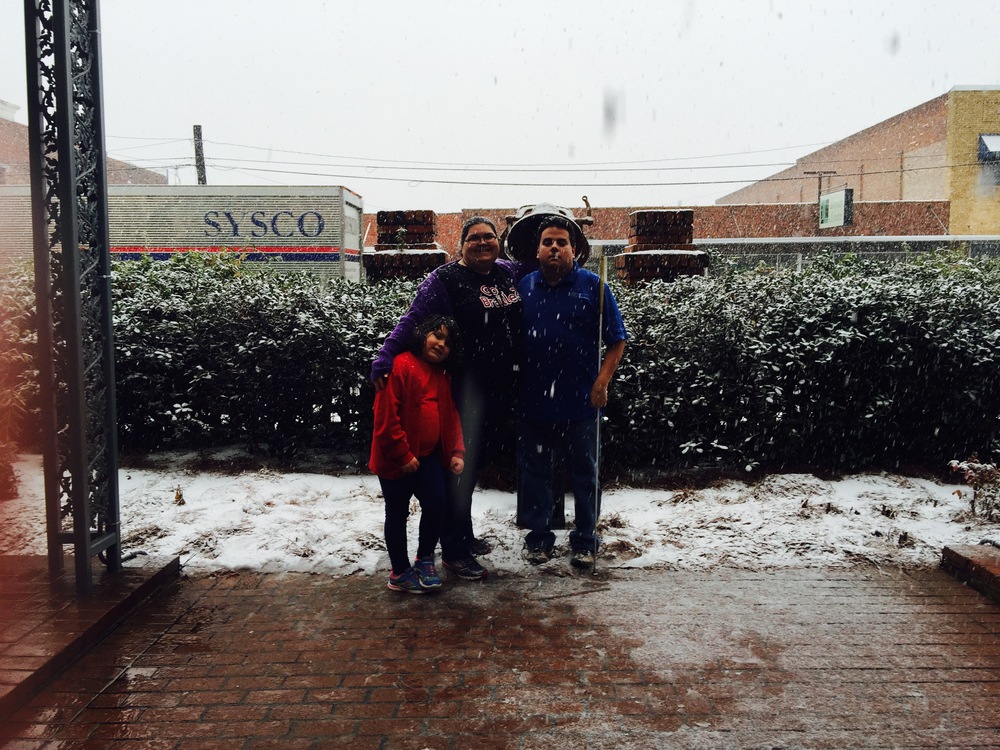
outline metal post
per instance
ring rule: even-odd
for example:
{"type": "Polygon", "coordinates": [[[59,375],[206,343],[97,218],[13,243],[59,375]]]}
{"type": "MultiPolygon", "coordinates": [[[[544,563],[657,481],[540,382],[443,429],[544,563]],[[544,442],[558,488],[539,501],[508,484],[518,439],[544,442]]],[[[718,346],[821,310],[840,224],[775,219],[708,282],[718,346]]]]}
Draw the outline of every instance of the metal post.
{"type": "Polygon", "coordinates": [[[60,514],[58,473],[50,468],[58,465],[57,427],[54,361],[48,354],[53,351],[53,329],[50,245],[48,230],[47,186],[44,156],[48,151],[46,143],[46,100],[52,95],[52,87],[46,85],[51,72],[41,62],[46,53],[41,42],[43,37],[38,11],[31,0],[25,0],[24,11],[28,99],[27,103],[30,157],[29,162],[30,177],[38,348],[40,353],[38,360],[42,425],[40,430],[46,504],[47,549],[50,572],[55,573],[63,568],[63,555],[59,535],[61,518],[60,514]]]}
{"type": "Polygon", "coordinates": [[[197,182],[198,185],[207,185],[207,180],[206,171],[203,148],[202,129],[201,125],[193,125],[193,133],[197,182]]]}
{"type": "MultiPolygon", "coordinates": [[[[598,549],[597,528],[600,506],[600,476],[601,442],[601,409],[597,408],[596,421],[595,477],[594,514],[594,563],[592,567],[594,574],[596,572],[598,549]]],[[[603,362],[602,357],[601,345],[603,340],[603,323],[605,290],[607,274],[606,259],[602,251],[599,266],[599,291],[597,345],[597,370],[600,371],[603,362]]]]}
{"type": "Polygon", "coordinates": [[[102,459],[107,501],[104,511],[104,526],[105,540],[98,540],[97,551],[104,548],[106,565],[110,571],[117,571],[123,566],[120,539],[120,515],[118,475],[118,446],[112,291],[109,222],[108,217],[107,160],[104,123],[103,86],[99,0],[94,0],[88,30],[91,47],[92,64],[93,125],[96,150],[95,170],[97,189],[95,196],[96,206],[96,282],[100,296],[99,325],[103,378],[106,387],[103,420],[105,444],[102,459]]]}
{"type": "Polygon", "coordinates": [[[121,567],[117,473],[117,446],[107,201],[107,182],[100,77],[99,16],[96,0],[25,0],[25,18],[36,304],[39,320],[39,375],[42,400],[46,514],[50,569],[61,569],[63,545],[73,544],[77,590],[83,595],[91,590],[91,557],[102,554],[111,571],[121,567]],[[72,532],[62,532],[66,507],[72,523],[72,532]]]}
{"type": "Polygon", "coordinates": [[[57,144],[59,180],[58,188],[59,208],[58,227],[63,261],[61,271],[62,331],[65,349],[66,406],[68,448],[67,467],[72,480],[69,493],[75,534],[73,540],[77,587],[82,591],[90,590],[90,563],[88,535],[79,530],[89,530],[91,521],[88,504],[89,486],[87,467],[85,422],[86,418],[82,347],[83,332],[81,318],[80,293],[79,217],[76,197],[77,153],[73,137],[75,122],[69,0],[63,0],[53,5],[54,66],[56,86],[55,119],[57,132],[60,136],[57,144]]]}

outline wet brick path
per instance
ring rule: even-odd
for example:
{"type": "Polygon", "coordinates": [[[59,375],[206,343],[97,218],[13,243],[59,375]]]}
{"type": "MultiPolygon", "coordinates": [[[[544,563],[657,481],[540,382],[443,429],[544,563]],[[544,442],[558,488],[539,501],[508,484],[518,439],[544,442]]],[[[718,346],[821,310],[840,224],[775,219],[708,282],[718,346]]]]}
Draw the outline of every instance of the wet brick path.
{"type": "Polygon", "coordinates": [[[547,568],[471,584],[451,580],[439,595],[418,597],[388,591],[382,577],[333,578],[300,574],[232,574],[177,581],[3,725],[0,747],[54,750],[120,748],[379,748],[449,749],[482,748],[711,748],[1000,747],[1000,607],[937,569],[910,573],[869,568],[863,571],[708,572],[612,571],[593,579],[555,575],[564,569],[551,562],[547,568]]]}

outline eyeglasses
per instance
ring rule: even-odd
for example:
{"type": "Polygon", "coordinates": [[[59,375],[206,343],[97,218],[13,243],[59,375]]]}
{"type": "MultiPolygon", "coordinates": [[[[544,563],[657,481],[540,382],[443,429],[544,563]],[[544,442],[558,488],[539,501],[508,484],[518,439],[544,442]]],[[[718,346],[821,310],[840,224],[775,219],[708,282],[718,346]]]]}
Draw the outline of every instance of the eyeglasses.
{"type": "Polygon", "coordinates": [[[497,240],[497,235],[493,233],[485,233],[483,234],[471,235],[467,236],[465,242],[468,244],[473,244],[481,242],[489,242],[497,240]]]}

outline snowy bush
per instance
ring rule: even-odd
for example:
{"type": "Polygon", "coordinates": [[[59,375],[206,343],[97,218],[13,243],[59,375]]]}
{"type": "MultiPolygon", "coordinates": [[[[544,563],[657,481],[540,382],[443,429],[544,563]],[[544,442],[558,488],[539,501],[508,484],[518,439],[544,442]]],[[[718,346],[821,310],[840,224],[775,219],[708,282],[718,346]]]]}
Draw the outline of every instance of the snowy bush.
{"type": "MultiPolygon", "coordinates": [[[[904,265],[854,259],[816,261],[803,273],[762,269],[615,289],[631,338],[614,384],[604,426],[606,477],[633,477],[651,468],[668,472],[691,467],[770,469],[935,467],[950,456],[995,453],[1000,422],[1000,267],[995,262],[931,254],[904,265]]],[[[369,286],[243,263],[236,257],[191,254],[164,261],[121,262],[114,265],[117,396],[121,447],[132,452],[243,443],[267,455],[288,456],[313,448],[366,460],[374,392],[367,378],[373,356],[411,300],[416,281],[369,286]]],[[[32,403],[23,389],[31,379],[30,279],[3,286],[5,316],[0,351],[3,364],[22,388],[18,403],[32,403]]]]}
{"type": "Polygon", "coordinates": [[[1000,519],[1000,469],[993,463],[981,462],[975,453],[970,458],[964,461],[952,460],[949,465],[953,472],[961,473],[965,482],[972,490],[970,501],[970,510],[973,515],[979,514],[991,522],[1000,519]]]}
{"type": "Polygon", "coordinates": [[[123,448],[137,450],[243,442],[268,455],[290,457],[308,446],[336,452],[363,453],[371,423],[372,389],[366,377],[375,351],[407,306],[412,286],[388,285],[372,287],[340,281],[323,281],[304,273],[276,272],[273,268],[243,263],[237,257],[188,254],[164,262],[148,261],[116,264],[114,281],[119,423],[123,448]]]}
{"type": "Polygon", "coordinates": [[[1000,424],[1000,295],[1000,277],[996,263],[930,255],[903,265],[854,258],[818,261],[802,273],[761,269],[714,278],[694,277],[618,293],[633,338],[618,376],[617,395],[609,411],[609,462],[625,471],[652,463],[666,468],[695,465],[756,468],[825,467],[847,470],[905,465],[934,466],[944,457],[995,445],[1000,424]]]}
{"type": "Polygon", "coordinates": [[[6,269],[0,278],[0,501],[16,495],[17,482],[12,463],[20,445],[33,442],[33,436],[28,433],[27,417],[32,400],[36,392],[32,356],[34,338],[30,315],[33,308],[32,279],[26,269],[6,269]]]}

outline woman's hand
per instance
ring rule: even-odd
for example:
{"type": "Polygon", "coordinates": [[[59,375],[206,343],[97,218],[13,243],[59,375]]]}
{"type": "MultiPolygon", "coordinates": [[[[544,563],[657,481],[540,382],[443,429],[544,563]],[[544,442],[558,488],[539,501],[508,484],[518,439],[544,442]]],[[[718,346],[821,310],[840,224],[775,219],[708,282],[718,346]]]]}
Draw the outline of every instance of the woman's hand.
{"type": "Polygon", "coordinates": [[[450,469],[453,474],[457,475],[461,474],[464,469],[464,459],[459,457],[453,457],[450,462],[450,469]]]}
{"type": "Polygon", "coordinates": [[[418,459],[414,456],[409,462],[402,466],[401,470],[406,474],[415,473],[418,469],[420,465],[418,459]]]}

